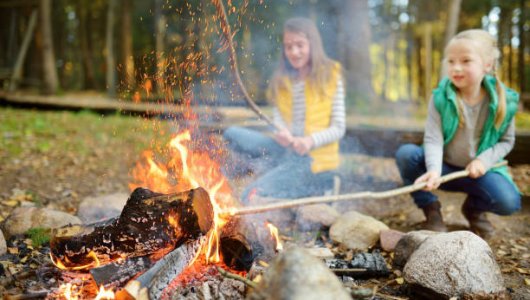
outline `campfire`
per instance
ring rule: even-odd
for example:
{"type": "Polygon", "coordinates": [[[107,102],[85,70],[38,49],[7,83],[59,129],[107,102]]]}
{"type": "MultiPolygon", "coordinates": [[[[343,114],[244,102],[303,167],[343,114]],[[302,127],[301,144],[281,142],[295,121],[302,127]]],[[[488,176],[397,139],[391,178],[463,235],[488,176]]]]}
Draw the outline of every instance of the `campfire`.
{"type": "Polygon", "coordinates": [[[220,213],[240,206],[222,173],[219,162],[212,158],[222,159],[223,149],[210,138],[206,143],[200,138],[192,138],[191,130],[186,130],[172,137],[161,155],[152,150],[145,151],[132,173],[134,179],[130,186],[133,191],[119,217],[94,224],[69,226],[57,229],[51,242],[51,258],[55,265],[63,271],[64,283],[53,297],[71,299],[115,299],[143,298],[156,299],[168,295],[179,287],[184,287],[204,274],[219,275],[217,267],[244,276],[258,258],[269,258],[282,247],[277,230],[272,223],[257,224],[244,217],[232,216],[220,213]],[[161,156],[168,157],[165,162],[161,156]]]}

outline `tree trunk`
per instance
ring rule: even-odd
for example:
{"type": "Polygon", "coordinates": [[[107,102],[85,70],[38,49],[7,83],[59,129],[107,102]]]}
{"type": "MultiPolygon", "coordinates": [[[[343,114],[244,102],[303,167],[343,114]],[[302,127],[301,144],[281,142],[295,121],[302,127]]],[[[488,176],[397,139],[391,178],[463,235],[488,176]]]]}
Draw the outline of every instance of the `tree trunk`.
{"type": "MultiPolygon", "coordinates": [[[[457,33],[462,0],[450,0],[447,21],[447,25],[445,29],[445,34],[443,46],[445,48],[449,42],[452,37],[457,33]]],[[[446,70],[444,64],[440,69],[440,78],[445,77],[446,70]]]]}
{"type": "Polygon", "coordinates": [[[526,20],[528,20],[527,11],[525,4],[525,0],[520,0],[520,8],[521,12],[520,14],[518,26],[519,30],[519,39],[520,43],[518,49],[518,77],[519,89],[521,93],[526,91],[525,85],[527,84],[526,80],[525,71],[525,58],[526,40],[524,26],[526,20]]]}
{"type": "Polygon", "coordinates": [[[81,58],[82,56],[81,62],[83,71],[84,83],[83,85],[84,89],[93,89],[96,87],[95,78],[94,64],[90,44],[91,46],[89,35],[87,15],[87,0],[82,0],[77,3],[78,14],[79,18],[79,35],[81,58]]]}
{"type": "Polygon", "coordinates": [[[348,0],[337,10],[341,12],[340,21],[341,23],[340,28],[344,31],[339,34],[342,38],[339,42],[339,49],[344,47],[344,56],[340,58],[344,65],[344,72],[347,85],[346,86],[349,91],[355,93],[356,98],[366,101],[378,101],[372,86],[372,69],[369,49],[371,42],[371,31],[369,21],[369,9],[367,0],[348,0]]]}
{"type": "Polygon", "coordinates": [[[32,40],[36,24],[38,12],[34,10],[31,15],[28,24],[27,30],[24,37],[23,42],[18,55],[14,66],[12,75],[10,80],[9,91],[13,91],[17,89],[18,84],[22,77],[22,71],[25,59],[31,40],[32,40]]]}
{"type": "Polygon", "coordinates": [[[108,96],[112,97],[116,97],[116,79],[115,68],[114,45],[114,37],[113,32],[115,15],[114,12],[116,4],[116,0],[109,0],[107,15],[106,36],[106,80],[107,90],[108,96]]]}
{"type": "Polygon", "coordinates": [[[159,93],[165,90],[165,86],[164,82],[165,78],[165,47],[166,19],[162,11],[163,4],[163,0],[155,0],[155,11],[154,15],[155,27],[155,44],[156,66],[156,72],[155,79],[157,84],[156,89],[158,93],[159,93]]]}
{"type": "Polygon", "coordinates": [[[132,0],[123,0],[122,13],[122,46],[123,62],[124,80],[128,88],[130,89],[134,88],[136,84],[135,79],[134,69],[135,69],[133,52],[132,29],[131,17],[133,2],[132,4],[132,0]]]}
{"type": "Polygon", "coordinates": [[[51,15],[52,5],[52,0],[40,0],[41,24],[42,40],[43,62],[43,94],[56,94],[59,85],[57,71],[55,64],[55,57],[53,45],[53,36],[51,15]]]}
{"type": "Polygon", "coordinates": [[[432,48],[433,50],[432,43],[432,25],[430,22],[426,22],[424,29],[423,41],[425,49],[425,74],[424,72],[425,78],[425,90],[424,97],[425,101],[429,101],[430,97],[432,85],[432,48]]]}

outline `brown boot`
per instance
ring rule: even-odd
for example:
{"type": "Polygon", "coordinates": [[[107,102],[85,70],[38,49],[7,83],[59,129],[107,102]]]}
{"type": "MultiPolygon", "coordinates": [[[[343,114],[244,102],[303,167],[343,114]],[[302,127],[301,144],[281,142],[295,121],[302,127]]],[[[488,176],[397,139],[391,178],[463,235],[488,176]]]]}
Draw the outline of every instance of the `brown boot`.
{"type": "Polygon", "coordinates": [[[443,221],[441,210],[441,206],[439,201],[436,201],[422,208],[423,211],[426,218],[426,221],[423,226],[423,229],[440,232],[448,232],[447,228],[443,221]]]}
{"type": "Polygon", "coordinates": [[[463,205],[461,210],[463,214],[468,221],[470,226],[470,231],[471,231],[486,240],[492,237],[494,232],[494,228],[491,222],[487,218],[485,212],[476,211],[472,209],[469,205],[469,201],[467,199],[463,205]]]}

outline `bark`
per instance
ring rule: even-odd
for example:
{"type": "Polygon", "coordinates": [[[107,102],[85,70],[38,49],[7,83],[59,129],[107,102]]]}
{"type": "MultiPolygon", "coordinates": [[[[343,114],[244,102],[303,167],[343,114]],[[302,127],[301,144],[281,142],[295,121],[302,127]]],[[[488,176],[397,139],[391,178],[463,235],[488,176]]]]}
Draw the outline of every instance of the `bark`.
{"type": "Polygon", "coordinates": [[[520,9],[521,11],[518,24],[519,38],[520,43],[518,49],[518,83],[520,92],[522,93],[526,91],[526,84],[527,84],[525,72],[525,61],[526,39],[524,25],[528,17],[527,9],[525,6],[525,0],[520,0],[520,9]]]}
{"type": "Polygon", "coordinates": [[[132,193],[119,217],[104,223],[84,226],[69,226],[59,229],[55,234],[50,243],[51,255],[56,264],[62,263],[68,269],[84,267],[93,267],[94,254],[101,264],[106,264],[119,258],[145,256],[160,257],[190,239],[196,239],[207,232],[213,224],[213,211],[209,197],[206,191],[200,188],[174,194],[158,194],[146,189],[138,188],[132,193]]]}
{"type": "Polygon", "coordinates": [[[41,24],[43,60],[43,94],[55,94],[59,86],[57,71],[55,63],[55,57],[53,43],[53,37],[51,13],[52,9],[52,0],[40,0],[41,24]]]}
{"type": "MultiPolygon", "coordinates": [[[[462,0],[450,0],[448,12],[447,23],[445,30],[445,34],[443,46],[445,48],[448,43],[453,36],[457,33],[459,22],[459,18],[461,7],[462,0]]],[[[440,72],[439,77],[441,78],[445,75],[446,71],[443,64],[441,69],[440,67],[440,72]]]]}

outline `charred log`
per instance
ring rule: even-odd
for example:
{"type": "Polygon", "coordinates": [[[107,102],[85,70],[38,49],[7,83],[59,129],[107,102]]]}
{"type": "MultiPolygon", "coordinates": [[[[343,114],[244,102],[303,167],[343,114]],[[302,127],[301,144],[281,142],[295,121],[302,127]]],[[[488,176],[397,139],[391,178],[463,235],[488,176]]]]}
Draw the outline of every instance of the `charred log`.
{"type": "Polygon", "coordinates": [[[225,264],[231,268],[240,271],[244,270],[249,271],[254,261],[258,258],[269,261],[274,255],[275,246],[274,241],[265,225],[252,223],[249,218],[244,216],[232,218],[223,228],[220,237],[220,250],[225,264]]]}
{"type": "Polygon", "coordinates": [[[136,279],[129,282],[121,292],[117,296],[121,299],[138,299],[146,296],[150,299],[160,299],[164,290],[194,259],[197,256],[205,237],[197,240],[187,242],[168,254],[158,261],[148,270],[136,279]]]}
{"type": "Polygon", "coordinates": [[[352,260],[350,261],[338,259],[326,260],[327,266],[333,270],[337,275],[346,276],[357,278],[379,277],[388,276],[390,273],[384,258],[378,251],[373,253],[360,253],[354,256],[352,260]]]}
{"type": "Polygon", "coordinates": [[[138,257],[128,258],[121,263],[115,262],[99,267],[91,269],[90,272],[98,287],[99,286],[103,285],[106,287],[120,287],[126,284],[131,279],[138,274],[143,272],[152,266],[154,262],[147,256],[138,257]]]}
{"type": "Polygon", "coordinates": [[[196,239],[209,231],[213,223],[213,209],[207,192],[203,189],[199,188],[173,194],[159,194],[146,189],[138,188],[130,196],[119,218],[111,220],[107,223],[83,226],[69,226],[57,229],[50,243],[52,257],[56,263],[63,264],[65,268],[79,268],[84,265],[92,267],[96,258],[100,263],[105,264],[118,258],[136,257],[150,255],[155,260],[191,239],[196,239]]]}

